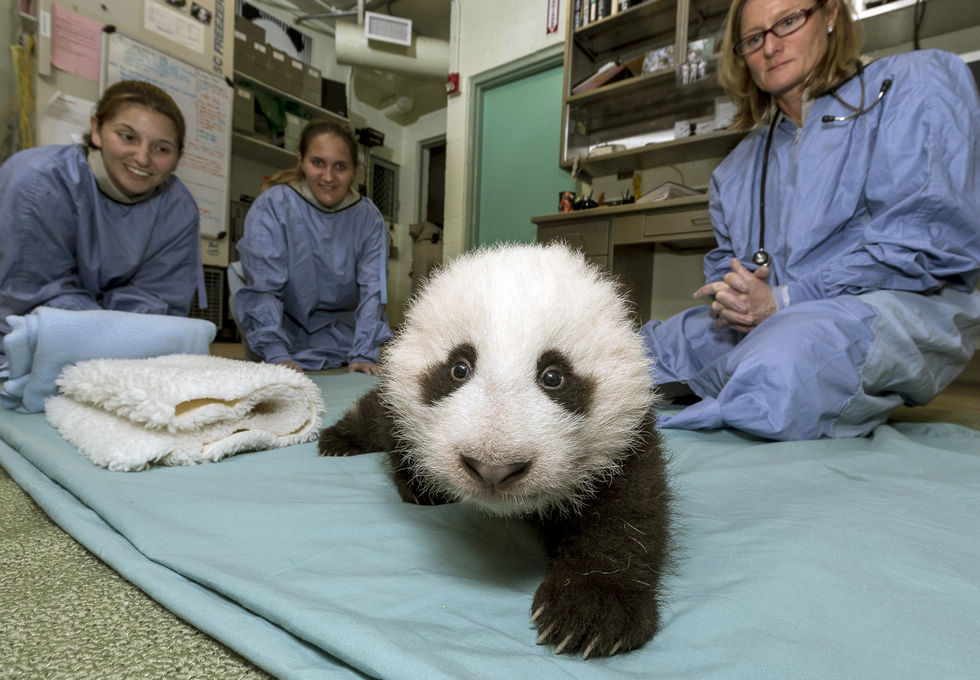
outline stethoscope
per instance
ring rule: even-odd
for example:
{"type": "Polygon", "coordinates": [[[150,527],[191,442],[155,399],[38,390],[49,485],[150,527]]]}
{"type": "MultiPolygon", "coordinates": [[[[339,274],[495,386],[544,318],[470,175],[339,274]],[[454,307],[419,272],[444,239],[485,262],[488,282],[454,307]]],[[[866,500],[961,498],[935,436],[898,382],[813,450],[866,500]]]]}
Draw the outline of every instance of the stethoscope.
{"type": "MultiPolygon", "coordinates": [[[[759,194],[760,223],[759,248],[752,256],[753,263],[760,267],[767,266],[772,262],[771,255],[764,249],[765,235],[765,217],[766,183],[770,151],[774,130],[781,117],[778,111],[773,114],[768,130],[762,163],[759,194]]],[[[857,72],[861,87],[861,99],[858,107],[853,107],[842,100],[837,94],[836,87],[829,93],[842,104],[854,112],[841,116],[824,115],[821,119],[822,123],[842,122],[854,119],[874,109],[881,101],[892,84],[892,79],[887,79],[883,81],[878,93],[872,104],[865,109],[865,85],[863,64],[859,62],[857,72]]]]}

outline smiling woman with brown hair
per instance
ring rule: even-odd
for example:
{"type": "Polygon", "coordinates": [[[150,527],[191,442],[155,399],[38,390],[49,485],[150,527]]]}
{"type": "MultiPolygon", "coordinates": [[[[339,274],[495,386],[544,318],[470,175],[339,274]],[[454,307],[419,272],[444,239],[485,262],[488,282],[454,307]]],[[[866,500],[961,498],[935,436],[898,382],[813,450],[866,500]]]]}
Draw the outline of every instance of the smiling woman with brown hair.
{"type": "MultiPolygon", "coordinates": [[[[0,341],[10,330],[5,317],[26,314],[41,305],[72,310],[102,309],[186,316],[201,275],[199,211],[189,191],[173,173],[184,149],[185,121],[174,100],[162,89],[143,81],[121,81],[109,87],[98,103],[83,145],[54,145],[20,151],[0,166],[0,319],[0,341]]],[[[0,371],[5,360],[0,346],[0,371]]]]}
{"type": "Polygon", "coordinates": [[[385,316],[387,235],[382,215],[370,200],[359,195],[352,186],[357,164],[357,144],[349,127],[327,119],[310,122],[301,133],[296,166],[272,176],[247,214],[244,235],[238,244],[242,281],[234,282],[234,311],[249,357],[288,365],[298,370],[316,370],[347,365],[349,370],[377,375],[380,346],[392,335],[385,316]]]}

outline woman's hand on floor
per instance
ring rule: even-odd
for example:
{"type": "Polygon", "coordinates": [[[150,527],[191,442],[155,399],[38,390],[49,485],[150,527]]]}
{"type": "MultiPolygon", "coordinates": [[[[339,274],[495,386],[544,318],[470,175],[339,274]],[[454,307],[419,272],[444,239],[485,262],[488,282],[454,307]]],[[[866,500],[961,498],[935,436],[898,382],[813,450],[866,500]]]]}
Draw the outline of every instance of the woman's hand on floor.
{"type": "Polygon", "coordinates": [[[376,364],[372,362],[351,362],[348,367],[348,372],[359,372],[374,376],[380,376],[380,367],[376,364]]]}

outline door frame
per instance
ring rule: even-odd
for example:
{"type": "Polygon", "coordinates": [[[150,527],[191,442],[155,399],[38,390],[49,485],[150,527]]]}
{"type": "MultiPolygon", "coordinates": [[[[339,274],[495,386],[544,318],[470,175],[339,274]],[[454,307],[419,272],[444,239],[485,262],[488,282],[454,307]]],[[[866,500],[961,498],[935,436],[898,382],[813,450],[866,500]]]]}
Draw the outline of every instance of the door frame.
{"type": "MultiPolygon", "coordinates": [[[[484,97],[488,90],[516,81],[563,64],[565,46],[562,41],[548,47],[474,76],[470,80],[470,88],[467,139],[471,140],[470,167],[466,190],[465,218],[463,227],[462,244],[464,250],[470,250],[475,246],[479,229],[480,180],[479,174],[482,160],[482,140],[484,97]]],[[[556,165],[561,161],[556,157],[556,165]]]]}

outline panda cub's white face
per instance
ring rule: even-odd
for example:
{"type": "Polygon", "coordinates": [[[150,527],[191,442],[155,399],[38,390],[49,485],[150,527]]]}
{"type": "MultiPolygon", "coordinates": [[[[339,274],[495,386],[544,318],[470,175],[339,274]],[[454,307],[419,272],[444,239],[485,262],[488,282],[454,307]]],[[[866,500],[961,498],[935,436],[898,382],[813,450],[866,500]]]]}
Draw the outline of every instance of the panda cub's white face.
{"type": "Polygon", "coordinates": [[[408,446],[407,458],[424,481],[449,496],[478,505],[492,514],[546,513],[572,510],[589,495],[596,484],[615,472],[620,461],[637,442],[654,397],[647,355],[616,287],[578,253],[560,245],[494,247],[463,255],[433,277],[410,309],[404,327],[390,347],[384,362],[381,393],[395,420],[396,433],[408,446]]]}

